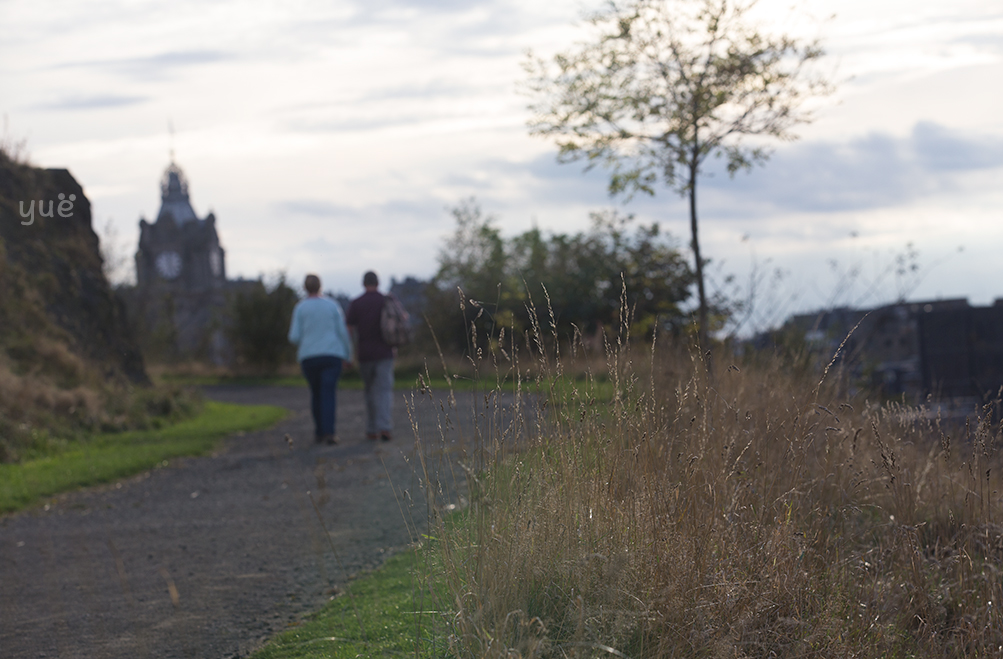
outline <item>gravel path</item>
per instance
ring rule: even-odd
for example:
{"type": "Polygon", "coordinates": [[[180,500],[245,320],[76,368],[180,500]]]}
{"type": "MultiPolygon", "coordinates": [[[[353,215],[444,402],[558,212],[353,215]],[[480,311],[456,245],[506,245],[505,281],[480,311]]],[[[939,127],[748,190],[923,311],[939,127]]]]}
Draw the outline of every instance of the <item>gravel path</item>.
{"type": "MultiPolygon", "coordinates": [[[[416,475],[415,443],[407,408],[400,400],[395,406],[397,437],[389,443],[366,442],[363,437],[363,404],[361,391],[339,391],[339,446],[314,446],[306,388],[260,387],[211,387],[205,393],[218,401],[279,404],[292,410],[290,417],[273,429],[228,438],[225,449],[210,457],[182,459],[115,484],[64,495],[48,506],[0,518],[0,658],[217,658],[246,656],[267,638],[337,594],[348,575],[380,565],[389,553],[411,542],[415,526],[423,529],[426,511],[416,475]],[[336,559],[316,513],[311,496],[339,555],[336,559]],[[291,448],[283,437],[288,433],[294,439],[291,448]]],[[[476,396],[457,394],[457,409],[466,409],[467,429],[461,432],[453,413],[441,445],[438,419],[448,407],[431,398],[416,406],[413,418],[438,441],[430,456],[444,483],[451,479],[442,448],[467,440],[476,396]]]]}

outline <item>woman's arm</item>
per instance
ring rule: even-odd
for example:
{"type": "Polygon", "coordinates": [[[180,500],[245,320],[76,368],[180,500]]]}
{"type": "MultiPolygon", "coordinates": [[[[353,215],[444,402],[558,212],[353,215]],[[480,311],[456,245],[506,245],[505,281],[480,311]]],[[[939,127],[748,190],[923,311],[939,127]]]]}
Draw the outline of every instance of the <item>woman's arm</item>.
{"type": "Polygon", "coordinates": [[[288,340],[295,345],[299,345],[302,339],[302,326],[299,318],[300,306],[297,304],[293,311],[290,328],[288,335],[288,340]]]}

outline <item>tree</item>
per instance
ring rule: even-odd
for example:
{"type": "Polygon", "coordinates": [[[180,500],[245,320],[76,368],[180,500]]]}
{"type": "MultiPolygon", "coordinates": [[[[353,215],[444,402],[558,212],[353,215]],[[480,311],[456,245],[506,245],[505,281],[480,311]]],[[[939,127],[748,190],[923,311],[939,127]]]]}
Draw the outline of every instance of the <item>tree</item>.
{"type": "Polygon", "coordinates": [[[691,241],[699,295],[698,338],[701,348],[707,349],[708,304],[698,232],[697,181],[709,156],[724,157],[730,175],[764,161],[771,155],[760,139],[751,145],[745,140],[751,135],[793,140],[792,127],[813,118],[803,106],[805,99],[830,92],[830,84],[809,66],[824,54],[817,42],[767,34],[754,26],[749,13],[756,0],[627,0],[624,4],[613,3],[589,19],[599,37],[554,57],[553,65],[532,57],[526,62],[534,116],[529,122],[531,133],[556,139],[560,162],[587,161],[587,171],[598,164],[610,170],[609,194],[632,196],[639,191],[652,195],[659,180],[672,190],[689,199],[691,241]]]}
{"type": "Polygon", "coordinates": [[[232,323],[229,329],[229,335],[240,363],[266,374],[273,374],[281,365],[295,360],[295,348],[288,342],[287,335],[293,310],[299,299],[297,292],[287,285],[284,274],[280,274],[277,280],[270,287],[259,281],[248,290],[240,292],[232,299],[230,312],[232,323]]]}
{"type": "Polygon", "coordinates": [[[470,337],[471,318],[481,331],[492,333],[503,326],[519,334],[533,326],[529,307],[535,307],[544,326],[549,325],[549,313],[553,311],[558,333],[567,338],[577,329],[588,334],[603,326],[615,326],[620,318],[623,286],[635,331],[648,331],[657,323],[679,327],[684,316],[679,304],[688,298],[694,275],[673,240],[659,230],[658,225],[629,227],[633,218],[612,212],[592,213],[592,230],[573,234],[546,234],[535,228],[505,239],[494,225],[495,217],[484,214],[472,199],[453,210],[457,228],[439,253],[439,271],[427,289],[428,317],[436,319],[436,335],[457,349],[465,345],[470,337]],[[464,310],[459,307],[456,289],[462,289],[464,310]]]}

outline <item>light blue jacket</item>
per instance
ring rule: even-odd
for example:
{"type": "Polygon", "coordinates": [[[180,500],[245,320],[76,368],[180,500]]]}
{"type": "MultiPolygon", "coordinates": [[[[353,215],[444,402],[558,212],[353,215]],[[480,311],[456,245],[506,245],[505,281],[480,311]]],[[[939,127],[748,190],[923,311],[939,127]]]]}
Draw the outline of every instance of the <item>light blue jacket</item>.
{"type": "Polygon", "coordinates": [[[298,346],[297,360],[301,361],[311,357],[332,355],[347,360],[351,358],[352,350],[352,343],[345,322],[343,311],[338,303],[326,297],[309,297],[300,301],[294,309],[288,336],[289,341],[298,346]]]}

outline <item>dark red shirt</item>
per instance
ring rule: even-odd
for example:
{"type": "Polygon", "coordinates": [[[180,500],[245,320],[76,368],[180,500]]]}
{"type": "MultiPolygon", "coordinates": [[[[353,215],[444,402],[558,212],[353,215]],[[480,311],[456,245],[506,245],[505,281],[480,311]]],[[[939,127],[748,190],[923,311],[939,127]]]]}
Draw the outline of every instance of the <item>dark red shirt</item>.
{"type": "Polygon", "coordinates": [[[351,302],[347,315],[346,323],[355,330],[358,341],[357,360],[363,362],[390,359],[394,357],[393,348],[384,341],[380,327],[380,317],[384,302],[384,296],[377,291],[365,293],[351,302]]]}

